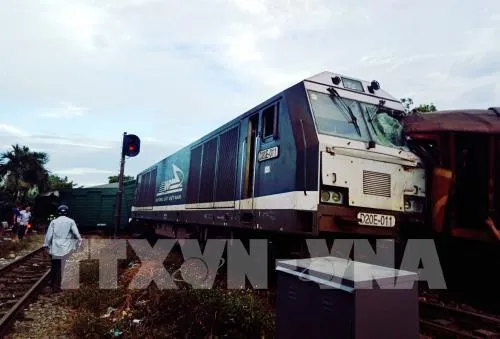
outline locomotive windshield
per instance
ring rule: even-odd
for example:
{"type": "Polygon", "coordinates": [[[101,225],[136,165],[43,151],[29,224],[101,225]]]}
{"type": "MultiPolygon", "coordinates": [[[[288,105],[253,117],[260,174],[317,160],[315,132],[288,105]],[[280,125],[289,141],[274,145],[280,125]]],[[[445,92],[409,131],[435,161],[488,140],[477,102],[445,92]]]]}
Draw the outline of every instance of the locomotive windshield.
{"type": "Polygon", "coordinates": [[[375,105],[361,102],[355,100],[344,98],[340,99],[336,97],[323,93],[313,91],[309,91],[309,96],[318,131],[321,134],[327,134],[367,142],[372,140],[381,145],[391,147],[402,148],[406,148],[406,144],[403,135],[403,128],[399,121],[383,111],[379,111],[379,107],[375,105]]]}

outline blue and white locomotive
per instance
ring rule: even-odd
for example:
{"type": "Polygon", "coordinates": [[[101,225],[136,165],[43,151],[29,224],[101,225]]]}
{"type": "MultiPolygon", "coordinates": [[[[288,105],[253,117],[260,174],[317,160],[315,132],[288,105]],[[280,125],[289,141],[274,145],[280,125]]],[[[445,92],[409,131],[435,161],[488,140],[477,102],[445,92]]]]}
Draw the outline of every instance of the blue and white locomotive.
{"type": "Polygon", "coordinates": [[[168,234],[179,231],[205,233],[210,230],[231,229],[244,229],[316,236],[324,233],[393,236],[400,225],[423,222],[425,195],[425,171],[421,161],[407,146],[401,125],[396,117],[404,112],[401,102],[382,89],[377,81],[367,82],[328,72],[323,72],[300,82],[267,100],[212,132],[138,174],[136,195],[132,209],[133,221],[154,226],[158,233],[168,234]]]}

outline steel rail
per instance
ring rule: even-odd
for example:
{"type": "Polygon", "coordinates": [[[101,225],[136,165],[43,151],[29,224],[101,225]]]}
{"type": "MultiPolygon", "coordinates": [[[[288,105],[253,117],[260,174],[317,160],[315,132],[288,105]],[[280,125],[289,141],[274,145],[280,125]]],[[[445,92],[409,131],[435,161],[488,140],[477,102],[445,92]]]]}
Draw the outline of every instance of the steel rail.
{"type": "MultiPolygon", "coordinates": [[[[36,279],[40,274],[40,276],[31,286],[27,291],[23,291],[20,299],[13,295],[12,299],[16,303],[0,318],[0,337],[4,337],[10,329],[17,315],[22,311],[26,304],[30,302],[37,294],[43,286],[48,278],[50,273],[50,268],[43,272],[35,272],[36,279]]],[[[19,266],[26,263],[36,255],[43,252],[43,246],[37,249],[12,262],[0,269],[0,277],[6,273],[7,273],[19,266]]],[[[5,288],[7,289],[11,286],[7,286],[5,288]]],[[[14,284],[18,284],[18,282],[14,282],[14,284]]],[[[4,288],[0,288],[1,291],[4,288]]]]}
{"type": "Polygon", "coordinates": [[[480,338],[484,337],[478,331],[486,331],[494,333],[500,337],[500,319],[490,315],[460,309],[425,301],[419,301],[420,317],[420,324],[422,328],[452,337],[467,338],[480,338]],[[450,323],[445,324],[434,321],[437,320],[444,320],[450,323]]]}

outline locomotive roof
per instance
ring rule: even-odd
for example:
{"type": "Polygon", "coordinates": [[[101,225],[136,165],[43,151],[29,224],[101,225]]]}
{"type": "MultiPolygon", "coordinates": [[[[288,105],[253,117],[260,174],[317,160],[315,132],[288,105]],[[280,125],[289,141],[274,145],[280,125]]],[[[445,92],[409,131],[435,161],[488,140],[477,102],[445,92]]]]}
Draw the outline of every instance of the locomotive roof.
{"type": "Polygon", "coordinates": [[[305,79],[303,80],[309,82],[313,82],[333,87],[335,87],[359,93],[359,91],[352,90],[346,87],[341,83],[336,85],[332,82],[332,78],[338,76],[342,79],[352,80],[361,82],[363,89],[362,94],[370,96],[378,97],[389,100],[399,102],[399,100],[395,97],[390,94],[383,89],[383,84],[380,84],[380,89],[373,92],[375,93],[370,93],[369,88],[371,81],[367,81],[347,76],[338,73],[334,73],[327,71],[325,71],[305,79]]]}
{"type": "Polygon", "coordinates": [[[500,133],[500,108],[492,108],[488,109],[475,109],[453,110],[446,110],[434,112],[420,113],[414,113],[404,118],[403,123],[405,132],[411,135],[413,133],[436,132],[459,132],[480,133],[495,134],[500,133]]]}

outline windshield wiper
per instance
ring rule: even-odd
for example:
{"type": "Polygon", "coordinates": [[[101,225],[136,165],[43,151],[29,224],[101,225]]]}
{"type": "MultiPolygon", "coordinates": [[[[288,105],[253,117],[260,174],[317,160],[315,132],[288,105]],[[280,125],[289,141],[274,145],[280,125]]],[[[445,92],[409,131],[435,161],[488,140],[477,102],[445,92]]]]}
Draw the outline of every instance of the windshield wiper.
{"type": "Polygon", "coordinates": [[[373,118],[378,114],[379,110],[377,107],[377,110],[374,112],[376,113],[370,114],[371,113],[367,110],[369,109],[365,106],[364,110],[366,114],[368,117],[368,121],[370,124],[372,128],[376,135],[378,132],[373,123],[373,118]]]}
{"type": "MultiPolygon", "coordinates": [[[[369,139],[369,141],[367,149],[375,148],[375,142],[371,133],[370,128],[367,128],[368,133],[370,141],[369,139]]],[[[376,134],[377,132],[374,125],[372,121],[372,117],[369,114],[367,107],[364,108],[366,109],[364,109],[369,119],[369,121],[376,134]]],[[[366,125],[367,123],[366,118],[362,111],[361,113],[363,118],[365,122],[366,125]]]]}
{"type": "Polygon", "coordinates": [[[351,109],[343,100],[335,89],[336,88],[331,87],[327,90],[336,98],[337,98],[343,107],[345,111],[347,111],[349,115],[351,120],[350,122],[353,123],[358,134],[361,136],[361,131],[357,122],[357,120],[351,109]]]}

